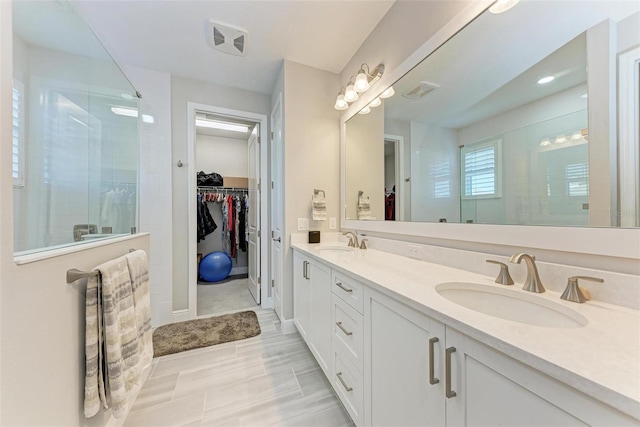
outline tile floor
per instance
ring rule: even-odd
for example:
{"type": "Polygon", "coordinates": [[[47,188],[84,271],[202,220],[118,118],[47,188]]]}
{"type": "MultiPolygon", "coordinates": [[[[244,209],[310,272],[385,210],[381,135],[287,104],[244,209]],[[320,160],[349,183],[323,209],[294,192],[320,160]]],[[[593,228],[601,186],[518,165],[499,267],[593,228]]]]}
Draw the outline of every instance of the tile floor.
{"type": "Polygon", "coordinates": [[[144,385],[125,423],[124,427],[161,426],[327,426],[353,426],[352,422],[334,394],[329,383],[299,334],[282,335],[278,318],[272,310],[257,309],[262,332],[257,337],[166,356],[154,359],[152,373],[144,385]]]}
{"type": "Polygon", "coordinates": [[[248,289],[248,278],[245,276],[240,278],[234,278],[224,282],[213,284],[198,284],[197,289],[197,316],[203,316],[221,314],[237,311],[243,309],[255,309],[259,308],[248,289]]]}

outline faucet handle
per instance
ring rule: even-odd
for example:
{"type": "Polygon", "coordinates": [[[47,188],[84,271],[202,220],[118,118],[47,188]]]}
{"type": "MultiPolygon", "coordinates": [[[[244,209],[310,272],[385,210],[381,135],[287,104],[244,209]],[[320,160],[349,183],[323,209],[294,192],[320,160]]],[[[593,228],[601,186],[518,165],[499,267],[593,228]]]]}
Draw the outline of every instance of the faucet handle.
{"type": "Polygon", "coordinates": [[[487,264],[488,263],[496,264],[502,266],[499,273],[495,280],[495,283],[506,285],[513,285],[514,282],[509,273],[508,266],[504,263],[498,261],[492,260],[486,260],[487,264]]]}
{"type": "MultiPolygon", "coordinates": [[[[561,299],[573,302],[583,303],[590,299],[590,295],[585,296],[583,292],[579,287],[578,280],[587,280],[602,283],[605,281],[603,279],[594,277],[586,276],[573,276],[568,278],[567,286],[565,290],[561,296],[561,299]]],[[[585,291],[587,294],[589,292],[585,291]]]]}
{"type": "Polygon", "coordinates": [[[358,248],[365,250],[363,249],[367,249],[366,241],[367,243],[368,239],[367,239],[362,239],[360,245],[360,247],[358,248]]]}

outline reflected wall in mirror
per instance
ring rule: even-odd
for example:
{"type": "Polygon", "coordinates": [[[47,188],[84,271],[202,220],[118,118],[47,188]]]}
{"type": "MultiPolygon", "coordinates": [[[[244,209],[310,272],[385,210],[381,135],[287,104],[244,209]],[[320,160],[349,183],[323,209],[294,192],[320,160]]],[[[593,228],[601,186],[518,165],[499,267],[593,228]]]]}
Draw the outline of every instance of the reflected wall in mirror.
{"type": "MultiPolygon", "coordinates": [[[[14,77],[13,100],[13,166],[14,248],[16,255],[130,233],[137,226],[139,137],[138,130],[138,100],[135,90],[83,20],[74,12],[69,3],[45,1],[14,1],[12,5],[14,77]]],[[[151,117],[141,117],[151,122],[151,117]]]]}
{"type": "Polygon", "coordinates": [[[487,224],[640,227],[638,115],[638,67],[640,63],[640,3],[631,1],[521,1],[516,7],[500,15],[485,11],[393,85],[395,94],[366,115],[356,114],[345,123],[345,195],[346,219],[477,223],[487,224]],[[359,215],[362,200],[357,194],[364,189],[371,215],[359,215]]]}

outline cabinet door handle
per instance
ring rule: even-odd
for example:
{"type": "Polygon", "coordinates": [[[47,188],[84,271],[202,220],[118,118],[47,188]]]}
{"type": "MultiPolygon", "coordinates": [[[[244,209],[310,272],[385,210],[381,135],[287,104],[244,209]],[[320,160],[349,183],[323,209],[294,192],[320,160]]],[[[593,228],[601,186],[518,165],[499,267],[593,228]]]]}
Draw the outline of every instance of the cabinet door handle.
{"type": "Polygon", "coordinates": [[[337,282],[336,285],[337,286],[343,290],[348,293],[352,293],[353,291],[353,289],[345,288],[341,282],[337,282]]]}
{"type": "Polygon", "coordinates": [[[307,261],[303,261],[303,278],[307,279],[306,268],[307,270],[307,261]]]}
{"type": "Polygon", "coordinates": [[[439,383],[439,379],[434,377],[434,344],[440,341],[437,337],[434,337],[429,340],[429,383],[432,385],[437,384],[439,383]]]}
{"type": "Polygon", "coordinates": [[[353,334],[352,332],[348,331],[342,326],[342,322],[337,322],[336,325],[345,335],[349,336],[353,334]]]}
{"type": "Polygon", "coordinates": [[[446,383],[445,389],[446,388],[446,398],[452,398],[456,396],[456,392],[451,389],[451,354],[457,351],[455,347],[450,347],[446,349],[445,367],[446,383]]]}
{"type": "Polygon", "coordinates": [[[335,374],[347,392],[350,392],[354,389],[353,388],[348,386],[345,382],[342,377],[342,372],[339,372],[335,374]]]}

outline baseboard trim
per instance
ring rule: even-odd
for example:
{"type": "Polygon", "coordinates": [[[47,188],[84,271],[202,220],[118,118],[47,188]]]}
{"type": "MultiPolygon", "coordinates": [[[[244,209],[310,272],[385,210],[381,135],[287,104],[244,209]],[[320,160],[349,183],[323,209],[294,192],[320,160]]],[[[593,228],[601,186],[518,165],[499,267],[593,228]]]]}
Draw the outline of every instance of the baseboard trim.
{"type": "Polygon", "coordinates": [[[183,310],[172,311],[172,323],[174,323],[186,321],[191,320],[188,308],[183,310]]]}
{"type": "Polygon", "coordinates": [[[298,331],[292,318],[287,320],[285,320],[281,321],[281,325],[282,333],[285,335],[295,333],[298,331]]]}

